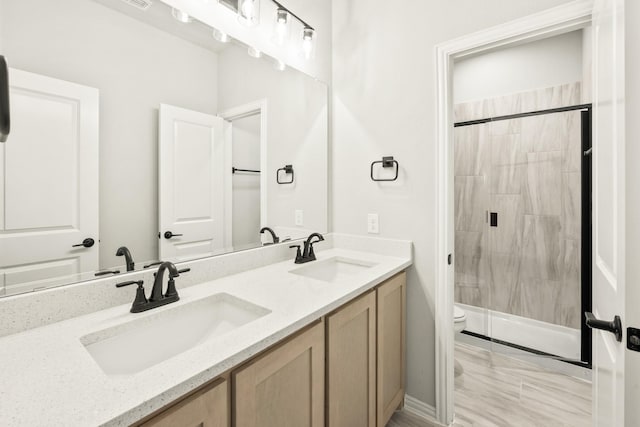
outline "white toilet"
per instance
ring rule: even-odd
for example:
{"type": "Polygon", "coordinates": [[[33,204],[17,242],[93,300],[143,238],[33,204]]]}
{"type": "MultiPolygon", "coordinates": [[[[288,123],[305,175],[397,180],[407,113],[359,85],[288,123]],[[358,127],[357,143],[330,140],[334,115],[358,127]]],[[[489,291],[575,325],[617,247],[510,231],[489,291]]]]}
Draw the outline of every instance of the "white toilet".
{"type": "MultiPolygon", "coordinates": [[[[466,328],[466,314],[464,310],[459,306],[454,304],[454,330],[457,338],[462,331],[466,328]]],[[[454,376],[458,377],[464,373],[464,368],[457,359],[454,362],[454,376]]]]}
{"type": "Polygon", "coordinates": [[[460,307],[458,305],[454,305],[454,329],[455,333],[459,333],[463,331],[466,327],[466,314],[464,310],[460,307]]]}

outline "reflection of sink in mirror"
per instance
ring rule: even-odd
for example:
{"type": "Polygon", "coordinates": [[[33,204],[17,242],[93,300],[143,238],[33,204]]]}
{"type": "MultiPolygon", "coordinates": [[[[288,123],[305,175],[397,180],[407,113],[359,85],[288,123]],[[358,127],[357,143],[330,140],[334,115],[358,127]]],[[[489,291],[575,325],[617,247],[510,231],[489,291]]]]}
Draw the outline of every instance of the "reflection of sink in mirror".
{"type": "Polygon", "coordinates": [[[192,348],[213,337],[221,336],[268,314],[270,310],[222,292],[202,300],[193,302],[149,316],[133,320],[127,323],[82,337],[81,341],[89,353],[107,375],[122,375],[135,374],[192,348]]]}
{"type": "Polygon", "coordinates": [[[313,262],[298,268],[289,271],[292,273],[315,279],[327,282],[334,282],[342,279],[362,272],[376,265],[375,263],[343,257],[333,257],[326,260],[313,262]]]}

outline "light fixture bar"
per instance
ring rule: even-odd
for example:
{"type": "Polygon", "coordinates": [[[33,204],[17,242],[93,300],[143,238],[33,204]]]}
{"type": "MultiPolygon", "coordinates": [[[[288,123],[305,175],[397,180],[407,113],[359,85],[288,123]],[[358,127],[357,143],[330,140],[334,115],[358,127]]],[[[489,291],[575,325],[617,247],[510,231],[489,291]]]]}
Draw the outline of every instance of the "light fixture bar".
{"type": "Polygon", "coordinates": [[[270,0],[279,8],[287,11],[287,13],[293,17],[301,23],[302,23],[305,28],[308,28],[315,31],[315,29],[302,19],[290,10],[284,6],[276,0],[270,0]]]}

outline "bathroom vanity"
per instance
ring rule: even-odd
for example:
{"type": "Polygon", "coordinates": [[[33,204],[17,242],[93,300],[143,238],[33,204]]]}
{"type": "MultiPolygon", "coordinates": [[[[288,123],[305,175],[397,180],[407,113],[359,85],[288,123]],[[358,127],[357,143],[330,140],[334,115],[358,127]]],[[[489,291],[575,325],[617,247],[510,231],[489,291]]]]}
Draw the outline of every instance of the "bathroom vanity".
{"type": "MultiPolygon", "coordinates": [[[[224,262],[229,272],[233,264],[246,266],[269,251],[282,251],[283,260],[188,286],[177,279],[181,300],[143,313],[130,314],[130,302],[0,338],[3,368],[0,372],[0,396],[3,402],[0,424],[9,426],[54,424],[71,426],[114,425],[185,425],[207,421],[211,426],[301,425],[301,420],[311,420],[313,425],[351,425],[357,420],[368,420],[367,424],[383,426],[404,400],[404,367],[405,269],[412,264],[410,242],[328,234],[316,252],[317,260],[303,265],[294,264],[292,254],[282,246],[266,247],[231,255],[226,261],[214,258],[180,264],[196,276],[207,273],[207,263],[224,262]],[[42,398],[32,400],[35,392],[42,398]]],[[[116,289],[111,278],[113,289],[133,298],[133,288],[116,289]]],[[[36,294],[43,297],[66,289],[56,288],[36,294]]],[[[8,309],[11,302],[29,295],[0,300],[8,309]]],[[[143,274],[136,271],[126,276],[136,279],[143,274]]]]}
{"type": "Polygon", "coordinates": [[[384,426],[404,400],[404,329],[406,276],[402,272],[363,295],[344,305],[293,336],[287,338],[249,361],[176,402],[170,404],[158,414],[136,425],[147,426],[204,425],[221,427],[230,425],[233,413],[233,426],[256,426],[260,425],[293,426],[305,425],[309,419],[312,426],[324,426],[326,419],[329,426],[344,426],[355,425],[384,426]]]}

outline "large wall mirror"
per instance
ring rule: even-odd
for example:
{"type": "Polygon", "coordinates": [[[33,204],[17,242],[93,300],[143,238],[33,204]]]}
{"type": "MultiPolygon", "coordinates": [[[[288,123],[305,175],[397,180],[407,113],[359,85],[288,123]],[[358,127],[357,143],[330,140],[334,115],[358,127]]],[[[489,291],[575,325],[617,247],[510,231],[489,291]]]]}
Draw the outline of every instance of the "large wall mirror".
{"type": "Polygon", "coordinates": [[[11,131],[6,143],[0,145],[0,295],[9,295],[126,272],[125,251],[131,254],[137,270],[158,260],[183,261],[305,237],[312,231],[327,232],[327,85],[267,57],[235,40],[228,42],[199,21],[188,22],[159,0],[143,11],[134,2],[119,0],[0,0],[0,54],[6,58],[9,67],[11,131]]]}

